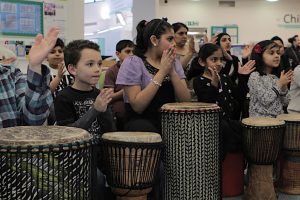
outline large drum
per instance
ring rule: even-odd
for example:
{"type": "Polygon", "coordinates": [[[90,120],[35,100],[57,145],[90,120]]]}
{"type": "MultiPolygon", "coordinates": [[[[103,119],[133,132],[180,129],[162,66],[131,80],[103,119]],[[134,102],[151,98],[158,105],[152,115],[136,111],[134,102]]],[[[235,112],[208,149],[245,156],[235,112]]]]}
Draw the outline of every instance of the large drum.
{"type": "Polygon", "coordinates": [[[285,122],[274,118],[264,117],[253,117],[249,118],[242,119],[243,133],[244,150],[247,159],[250,164],[248,169],[249,183],[247,188],[245,192],[244,199],[249,200],[275,200],[276,196],[273,184],[273,164],[276,160],[281,149],[283,136],[285,129],[285,122]]]}
{"type": "Polygon", "coordinates": [[[164,200],[179,199],[184,200],[201,199],[210,200],[221,199],[221,165],[219,153],[220,139],[219,129],[220,119],[220,109],[216,104],[200,103],[169,103],[162,106],[161,110],[162,116],[162,133],[163,139],[166,144],[164,155],[163,155],[166,178],[164,189],[164,200]]]}
{"type": "Polygon", "coordinates": [[[43,199],[52,200],[62,199],[79,200],[92,199],[91,190],[93,173],[96,172],[92,166],[93,152],[92,146],[94,142],[91,136],[87,131],[77,128],[53,126],[23,127],[16,127],[0,129],[0,178],[1,182],[0,187],[0,199],[37,200],[43,199]]]}
{"type": "Polygon", "coordinates": [[[300,194],[300,114],[283,114],[276,117],[286,122],[286,129],[284,137],[283,148],[283,157],[281,163],[281,172],[279,186],[279,191],[289,194],[300,194]]]}
{"type": "Polygon", "coordinates": [[[107,176],[107,180],[112,189],[111,191],[117,195],[117,200],[147,200],[147,195],[152,189],[152,188],[158,168],[161,156],[161,150],[163,146],[162,140],[160,134],[149,132],[110,132],[102,135],[101,142],[103,153],[103,158],[104,172],[107,176]]]}
{"type": "Polygon", "coordinates": [[[284,150],[286,154],[295,155],[296,155],[300,156],[300,114],[280,114],[282,115],[278,115],[277,118],[278,119],[285,121],[286,125],[286,130],[284,135],[283,146],[283,150],[284,150]]]}

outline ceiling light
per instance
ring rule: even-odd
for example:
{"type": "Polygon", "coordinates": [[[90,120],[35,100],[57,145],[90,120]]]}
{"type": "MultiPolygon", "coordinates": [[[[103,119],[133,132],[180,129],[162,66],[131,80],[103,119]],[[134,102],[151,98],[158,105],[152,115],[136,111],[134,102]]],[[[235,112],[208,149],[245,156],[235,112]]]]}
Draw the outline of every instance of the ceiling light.
{"type": "Polygon", "coordinates": [[[84,36],[90,36],[94,35],[94,33],[84,33],[84,36]]]}
{"type": "Polygon", "coordinates": [[[275,2],[279,0],[265,0],[271,2],[275,2]]]}

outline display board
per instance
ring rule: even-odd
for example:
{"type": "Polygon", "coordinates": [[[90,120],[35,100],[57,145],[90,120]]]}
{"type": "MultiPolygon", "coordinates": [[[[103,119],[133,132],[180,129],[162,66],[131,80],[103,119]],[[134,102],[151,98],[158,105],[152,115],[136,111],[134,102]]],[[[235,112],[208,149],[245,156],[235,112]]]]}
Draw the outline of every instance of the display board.
{"type": "Polygon", "coordinates": [[[43,33],[43,3],[41,2],[28,1],[12,0],[0,0],[0,33],[4,35],[27,36],[34,36],[39,33],[43,33]]]}

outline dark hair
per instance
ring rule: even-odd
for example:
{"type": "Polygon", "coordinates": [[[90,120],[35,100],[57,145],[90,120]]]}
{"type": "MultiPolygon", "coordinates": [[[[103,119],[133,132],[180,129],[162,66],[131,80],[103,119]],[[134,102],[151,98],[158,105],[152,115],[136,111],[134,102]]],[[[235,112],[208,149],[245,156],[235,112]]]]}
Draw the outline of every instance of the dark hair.
{"type": "Polygon", "coordinates": [[[270,40],[264,40],[256,44],[253,48],[251,53],[250,60],[255,60],[255,64],[256,70],[260,75],[265,75],[265,64],[263,60],[263,54],[267,49],[271,49],[275,47],[279,47],[274,41],[270,40]]]}
{"type": "Polygon", "coordinates": [[[57,37],[56,43],[54,47],[54,48],[57,47],[61,47],[62,50],[65,46],[65,45],[62,39],[58,38],[57,37]]]}
{"type": "Polygon", "coordinates": [[[88,40],[73,40],[75,41],[72,41],[65,47],[64,52],[64,56],[65,66],[69,67],[67,66],[70,64],[71,64],[75,66],[77,64],[81,57],[81,51],[84,49],[92,49],[97,51],[100,52],[100,50],[98,44],[88,40]]]}
{"type": "Polygon", "coordinates": [[[211,43],[207,43],[203,45],[200,49],[198,53],[198,58],[199,58],[204,62],[206,62],[206,59],[210,56],[215,52],[219,50],[221,47],[215,44],[211,43]]]}
{"type": "Polygon", "coordinates": [[[293,43],[296,39],[298,36],[299,35],[294,35],[294,36],[288,39],[288,42],[292,44],[293,46],[293,43]]]}
{"type": "Polygon", "coordinates": [[[270,39],[273,41],[278,41],[279,40],[284,46],[284,43],[282,39],[278,36],[275,36],[270,39]]]}
{"type": "Polygon", "coordinates": [[[217,36],[216,44],[220,46],[221,38],[226,35],[230,37],[231,39],[231,36],[227,33],[223,32],[225,33],[219,33],[217,36]]]}
{"type": "Polygon", "coordinates": [[[130,40],[120,40],[116,45],[116,50],[117,52],[121,52],[124,48],[129,47],[133,47],[135,46],[133,42],[130,40]]]}
{"type": "Polygon", "coordinates": [[[204,72],[204,67],[200,65],[199,60],[200,59],[204,62],[206,62],[206,59],[211,56],[214,52],[218,51],[221,47],[215,44],[211,43],[205,43],[200,49],[197,56],[192,60],[190,69],[189,70],[187,74],[187,80],[191,80],[192,78],[201,74],[204,72]]]}
{"type": "Polygon", "coordinates": [[[166,18],[162,18],[164,19],[154,19],[149,22],[145,20],[140,21],[137,26],[136,46],[134,50],[134,54],[142,58],[146,57],[144,55],[148,49],[148,48],[152,46],[152,44],[150,40],[150,38],[153,34],[158,39],[160,39],[161,35],[162,35],[172,28],[172,26],[168,23],[166,18]]]}
{"type": "Polygon", "coordinates": [[[173,23],[172,26],[174,30],[175,33],[182,27],[186,28],[188,31],[189,29],[184,23],[178,22],[177,23],[173,23]]]}

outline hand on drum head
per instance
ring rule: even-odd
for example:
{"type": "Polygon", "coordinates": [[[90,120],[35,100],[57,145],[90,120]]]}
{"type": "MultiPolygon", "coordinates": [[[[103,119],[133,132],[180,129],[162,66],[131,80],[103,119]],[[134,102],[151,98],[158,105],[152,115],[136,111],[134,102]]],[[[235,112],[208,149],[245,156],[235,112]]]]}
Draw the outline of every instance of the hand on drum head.
{"type": "Polygon", "coordinates": [[[97,111],[101,112],[105,112],[107,108],[107,105],[111,102],[113,93],[113,88],[106,88],[102,89],[100,93],[97,97],[94,103],[94,107],[97,111]]]}

